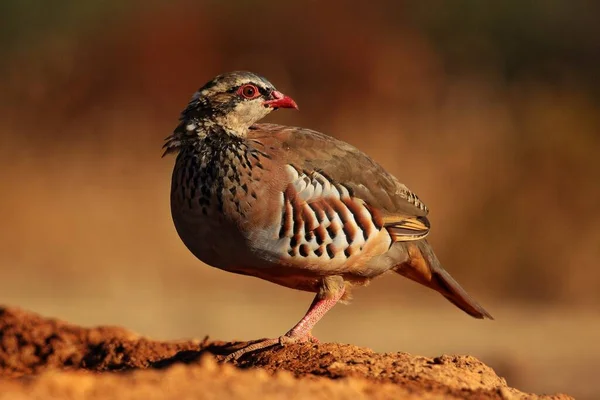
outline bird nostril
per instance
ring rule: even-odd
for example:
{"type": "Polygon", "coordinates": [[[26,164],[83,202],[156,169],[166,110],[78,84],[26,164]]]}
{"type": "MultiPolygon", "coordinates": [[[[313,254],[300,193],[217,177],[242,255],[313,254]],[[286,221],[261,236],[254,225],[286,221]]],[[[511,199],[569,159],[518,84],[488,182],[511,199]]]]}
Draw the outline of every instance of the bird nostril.
{"type": "Polygon", "coordinates": [[[271,94],[271,97],[274,99],[281,99],[285,96],[282,93],[276,90],[273,90],[271,94]]]}

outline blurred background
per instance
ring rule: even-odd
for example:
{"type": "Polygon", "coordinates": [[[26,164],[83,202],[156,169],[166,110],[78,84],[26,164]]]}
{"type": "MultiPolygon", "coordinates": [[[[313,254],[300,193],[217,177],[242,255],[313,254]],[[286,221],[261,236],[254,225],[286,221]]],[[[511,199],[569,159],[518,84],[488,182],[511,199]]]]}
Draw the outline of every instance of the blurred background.
{"type": "Polygon", "coordinates": [[[357,292],[352,306],[338,306],[316,327],[315,334],[325,341],[347,342],[387,352],[403,351],[427,356],[466,353],[479,357],[519,389],[543,393],[566,392],[582,398],[600,398],[596,369],[600,358],[600,98],[600,2],[551,0],[544,2],[455,0],[345,2],[341,1],[66,1],[2,0],[0,12],[0,302],[86,325],[117,324],[158,339],[211,338],[245,340],[282,334],[302,316],[313,296],[204,266],[185,249],[172,226],[168,200],[173,158],[160,159],[162,141],[176,125],[179,113],[196,89],[221,72],[244,69],[260,73],[298,102],[301,112],[278,111],[268,121],[314,128],[347,141],[371,155],[419,195],[431,209],[432,232],[430,238],[447,270],[496,317],[496,321],[477,321],[466,316],[435,293],[392,274],[357,292]]]}

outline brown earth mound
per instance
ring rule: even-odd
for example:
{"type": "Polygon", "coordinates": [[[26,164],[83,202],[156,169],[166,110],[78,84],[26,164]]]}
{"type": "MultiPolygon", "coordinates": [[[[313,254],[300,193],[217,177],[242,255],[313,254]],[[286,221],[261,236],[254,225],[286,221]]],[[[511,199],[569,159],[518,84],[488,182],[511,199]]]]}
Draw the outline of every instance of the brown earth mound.
{"type": "Polygon", "coordinates": [[[226,399],[232,398],[293,399],[307,398],[314,399],[446,399],[450,398],[491,399],[547,398],[568,399],[567,395],[541,396],[526,394],[508,386],[492,369],[471,356],[442,356],[431,359],[402,353],[379,354],[367,349],[342,344],[315,344],[293,345],[247,356],[233,365],[218,364],[219,360],[232,349],[245,344],[204,341],[160,342],[144,338],[119,327],[83,328],[16,309],[0,308],[0,399],[54,398],[71,399],[181,399],[185,398],[226,399]]]}

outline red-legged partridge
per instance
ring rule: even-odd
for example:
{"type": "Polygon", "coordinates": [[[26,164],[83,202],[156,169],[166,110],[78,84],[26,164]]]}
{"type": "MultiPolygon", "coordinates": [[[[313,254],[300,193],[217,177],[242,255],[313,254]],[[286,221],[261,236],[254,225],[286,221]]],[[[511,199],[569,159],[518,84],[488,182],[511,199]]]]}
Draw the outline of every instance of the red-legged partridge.
{"type": "Polygon", "coordinates": [[[250,72],[234,72],[218,76],[196,92],[181,115],[179,124],[164,146],[167,153],[178,153],[172,177],[171,202],[172,217],[179,236],[193,254],[207,264],[231,272],[258,277],[287,287],[317,293],[305,317],[281,338],[263,340],[230,354],[229,359],[235,359],[248,352],[279,344],[315,340],[310,332],[320,318],[340,300],[348,299],[351,288],[367,284],[371,279],[391,270],[437,291],[458,307],[475,318],[492,318],[442,267],[425,238],[429,232],[428,209],[416,195],[369,157],[350,145],[318,132],[302,128],[256,123],[272,111],[281,108],[297,108],[295,101],[279,92],[265,79],[250,72]]]}

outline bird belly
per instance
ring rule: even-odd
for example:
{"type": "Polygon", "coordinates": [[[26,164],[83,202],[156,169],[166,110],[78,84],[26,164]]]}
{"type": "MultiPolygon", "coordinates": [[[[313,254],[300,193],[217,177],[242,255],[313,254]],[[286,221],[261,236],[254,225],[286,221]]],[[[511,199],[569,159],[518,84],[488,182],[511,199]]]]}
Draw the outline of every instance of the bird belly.
{"type": "Polygon", "coordinates": [[[237,229],[226,221],[221,221],[191,212],[183,212],[175,210],[172,214],[174,223],[179,236],[187,248],[201,261],[210,266],[230,272],[259,278],[283,286],[299,290],[314,292],[318,291],[320,279],[318,275],[303,268],[283,265],[266,257],[262,257],[260,253],[247,250],[244,237],[240,232],[234,233],[237,229]]]}
{"type": "Polygon", "coordinates": [[[213,267],[228,270],[243,257],[243,238],[239,233],[234,225],[224,220],[203,214],[201,209],[179,204],[172,202],[171,208],[174,225],[179,236],[187,248],[201,261],[213,267]]]}

